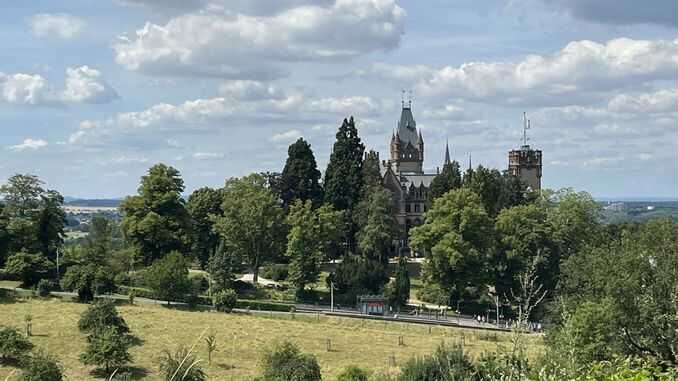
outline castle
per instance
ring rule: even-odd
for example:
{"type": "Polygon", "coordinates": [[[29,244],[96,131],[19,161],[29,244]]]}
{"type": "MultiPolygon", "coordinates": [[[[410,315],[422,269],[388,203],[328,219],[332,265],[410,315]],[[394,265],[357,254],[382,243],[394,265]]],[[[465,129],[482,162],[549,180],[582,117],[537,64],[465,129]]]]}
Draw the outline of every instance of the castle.
{"type": "MultiPolygon", "coordinates": [[[[394,215],[400,227],[401,235],[398,243],[394,249],[404,248],[408,247],[407,239],[410,229],[423,223],[431,183],[438,173],[425,173],[423,168],[424,156],[424,141],[421,131],[417,129],[416,122],[412,112],[411,101],[407,102],[403,101],[401,113],[396,132],[391,136],[389,160],[383,160],[380,165],[384,187],[392,193],[394,215]]],[[[531,190],[536,191],[541,190],[542,162],[542,152],[538,150],[532,150],[527,143],[526,131],[530,126],[526,124],[524,130],[524,143],[520,150],[509,151],[509,173],[520,178],[531,190]]],[[[445,145],[444,164],[451,164],[449,145],[445,145]]]]}

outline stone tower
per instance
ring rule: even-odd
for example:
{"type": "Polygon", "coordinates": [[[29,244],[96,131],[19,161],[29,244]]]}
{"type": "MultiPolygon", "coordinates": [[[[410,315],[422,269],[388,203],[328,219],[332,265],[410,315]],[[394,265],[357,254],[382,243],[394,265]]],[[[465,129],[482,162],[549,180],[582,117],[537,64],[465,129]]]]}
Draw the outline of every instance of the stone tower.
{"type": "Polygon", "coordinates": [[[401,114],[396,133],[392,136],[390,146],[390,157],[391,169],[396,173],[423,174],[424,150],[424,143],[421,131],[417,130],[416,125],[411,108],[411,100],[406,105],[403,101],[401,114]]]}
{"type": "Polygon", "coordinates": [[[523,144],[520,149],[509,151],[509,162],[508,169],[510,174],[518,177],[533,191],[541,191],[542,166],[542,151],[532,149],[528,143],[527,132],[530,128],[530,123],[525,116],[524,119],[523,144]]]}

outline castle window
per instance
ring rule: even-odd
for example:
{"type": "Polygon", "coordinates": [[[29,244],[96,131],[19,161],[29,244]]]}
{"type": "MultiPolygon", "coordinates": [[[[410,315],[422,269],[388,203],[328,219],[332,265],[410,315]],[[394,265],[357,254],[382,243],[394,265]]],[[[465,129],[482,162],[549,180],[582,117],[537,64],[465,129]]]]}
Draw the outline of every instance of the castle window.
{"type": "Polygon", "coordinates": [[[420,212],[420,204],[416,203],[418,204],[415,204],[415,212],[418,213],[420,212]]]}
{"type": "Polygon", "coordinates": [[[409,203],[407,203],[406,206],[406,213],[410,213],[411,212],[411,208],[409,203]]]}

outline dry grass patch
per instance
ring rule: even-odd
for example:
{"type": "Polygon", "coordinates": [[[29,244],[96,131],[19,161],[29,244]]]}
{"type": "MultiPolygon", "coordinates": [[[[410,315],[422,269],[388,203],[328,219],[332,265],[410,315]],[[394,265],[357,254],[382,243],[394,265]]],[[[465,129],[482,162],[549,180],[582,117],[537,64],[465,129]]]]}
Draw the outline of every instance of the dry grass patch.
{"type": "MultiPolygon", "coordinates": [[[[321,366],[324,380],[333,380],[342,369],[351,364],[378,370],[388,369],[388,358],[394,355],[398,365],[413,356],[429,353],[442,341],[453,342],[463,340],[470,355],[476,356],[485,351],[508,345],[510,335],[501,333],[489,340],[484,332],[452,328],[432,327],[430,335],[428,326],[319,316],[298,315],[253,315],[182,311],[153,305],[118,306],[134,335],[141,339],[143,345],[132,348],[131,352],[134,358],[132,364],[144,379],[158,380],[158,362],[164,350],[174,351],[179,344],[192,345],[203,332],[211,328],[216,335],[217,348],[212,357],[212,366],[207,366],[207,348],[202,338],[197,345],[197,354],[211,380],[246,380],[259,373],[258,363],[262,350],[276,340],[288,339],[296,343],[305,351],[316,355],[321,366]],[[326,351],[327,339],[331,339],[331,352],[326,351]],[[404,345],[398,346],[399,335],[404,337],[404,345]]],[[[23,328],[25,314],[33,315],[33,343],[57,356],[63,364],[69,380],[92,380],[91,368],[80,364],[79,357],[85,345],[85,338],[77,329],[78,318],[87,305],[52,299],[44,300],[35,299],[0,305],[1,323],[23,328]]],[[[529,349],[532,356],[541,350],[541,337],[531,336],[529,349]]],[[[14,368],[0,366],[0,380],[4,380],[14,368]]],[[[10,380],[17,379],[15,374],[10,380]]]]}

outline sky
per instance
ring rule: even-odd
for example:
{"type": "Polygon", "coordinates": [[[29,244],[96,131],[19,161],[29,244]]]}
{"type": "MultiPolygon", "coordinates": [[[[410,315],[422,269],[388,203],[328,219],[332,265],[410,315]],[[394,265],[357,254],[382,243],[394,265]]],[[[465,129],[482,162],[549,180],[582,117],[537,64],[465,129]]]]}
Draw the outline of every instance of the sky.
{"type": "Polygon", "coordinates": [[[221,187],[225,179],[259,171],[282,171],[289,144],[302,137],[311,143],[321,172],[326,167],[337,128],[345,117],[354,116],[364,144],[387,158],[389,140],[400,114],[402,91],[406,90],[425,143],[425,166],[430,172],[442,165],[445,141],[449,141],[453,159],[499,169],[506,170],[508,152],[521,146],[524,111],[530,120],[529,145],[544,152],[542,186],[553,189],[569,187],[600,197],[678,197],[678,3],[674,0],[482,0],[36,0],[4,4],[0,25],[0,183],[15,173],[35,173],[51,188],[71,197],[112,198],[135,193],[141,176],[154,164],[162,162],[180,169],[188,192],[203,186],[221,187]]]}

